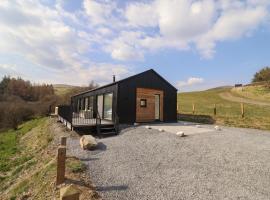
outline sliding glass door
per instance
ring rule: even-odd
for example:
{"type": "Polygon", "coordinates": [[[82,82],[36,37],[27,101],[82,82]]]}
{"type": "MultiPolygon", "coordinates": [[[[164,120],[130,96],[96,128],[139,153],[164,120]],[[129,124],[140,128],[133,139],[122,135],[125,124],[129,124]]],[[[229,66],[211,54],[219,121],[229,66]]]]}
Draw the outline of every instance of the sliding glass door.
{"type": "Polygon", "coordinates": [[[97,98],[97,109],[101,119],[102,117],[103,119],[103,95],[98,95],[97,98]]]}
{"type": "Polygon", "coordinates": [[[113,98],[113,94],[111,93],[107,93],[109,94],[104,94],[104,119],[111,120],[112,120],[112,112],[113,98]]]}

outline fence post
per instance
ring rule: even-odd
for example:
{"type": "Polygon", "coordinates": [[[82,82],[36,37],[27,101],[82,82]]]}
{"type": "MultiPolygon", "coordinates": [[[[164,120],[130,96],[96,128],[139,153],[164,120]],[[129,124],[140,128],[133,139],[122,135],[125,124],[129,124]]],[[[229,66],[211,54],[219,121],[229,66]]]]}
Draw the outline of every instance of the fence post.
{"type": "Polygon", "coordinates": [[[214,104],[214,115],[216,116],[217,111],[216,113],[217,110],[216,109],[216,104],[214,104]]]}
{"type": "Polygon", "coordinates": [[[192,108],[192,112],[194,116],[195,113],[195,104],[193,103],[192,108]]]}
{"type": "Polygon", "coordinates": [[[58,185],[64,183],[65,179],[65,168],[66,152],[66,147],[62,146],[60,146],[59,148],[58,146],[57,159],[57,170],[56,181],[56,185],[58,185]]]}
{"type": "Polygon", "coordinates": [[[241,103],[241,115],[243,119],[245,115],[245,110],[244,105],[245,104],[241,103]]]}

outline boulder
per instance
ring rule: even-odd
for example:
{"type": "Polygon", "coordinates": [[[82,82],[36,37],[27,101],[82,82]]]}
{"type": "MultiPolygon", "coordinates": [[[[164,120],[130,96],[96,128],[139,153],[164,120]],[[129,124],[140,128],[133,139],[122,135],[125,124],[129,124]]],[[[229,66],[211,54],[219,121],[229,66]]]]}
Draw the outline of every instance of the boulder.
{"type": "Polygon", "coordinates": [[[176,133],[176,135],[181,137],[185,137],[185,135],[183,131],[180,131],[176,133]]]}
{"type": "Polygon", "coordinates": [[[72,184],[67,186],[66,186],[62,188],[60,188],[60,200],[79,200],[80,195],[81,191],[81,190],[77,188],[77,187],[72,184]]]}
{"type": "Polygon", "coordinates": [[[82,149],[87,150],[92,150],[96,148],[97,146],[97,142],[95,138],[93,136],[89,135],[83,135],[80,139],[80,145],[82,149]]]}

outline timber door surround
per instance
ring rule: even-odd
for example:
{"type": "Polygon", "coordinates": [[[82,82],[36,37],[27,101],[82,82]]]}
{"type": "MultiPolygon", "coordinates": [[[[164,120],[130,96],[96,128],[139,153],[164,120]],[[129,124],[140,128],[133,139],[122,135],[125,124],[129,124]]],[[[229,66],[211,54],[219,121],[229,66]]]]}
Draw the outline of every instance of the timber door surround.
{"type": "Polygon", "coordinates": [[[163,121],[163,91],[161,90],[152,89],[144,88],[137,88],[136,93],[136,122],[150,122],[158,120],[163,121]]]}

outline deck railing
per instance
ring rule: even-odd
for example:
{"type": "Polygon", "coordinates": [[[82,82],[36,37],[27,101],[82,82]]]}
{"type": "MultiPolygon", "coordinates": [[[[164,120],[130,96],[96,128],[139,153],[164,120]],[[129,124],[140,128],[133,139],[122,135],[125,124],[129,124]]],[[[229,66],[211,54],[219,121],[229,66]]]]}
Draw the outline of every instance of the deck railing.
{"type": "Polygon", "coordinates": [[[72,123],[72,110],[70,105],[59,105],[58,108],[58,115],[70,123],[72,123]]]}
{"type": "Polygon", "coordinates": [[[58,108],[58,114],[61,118],[70,123],[71,127],[77,127],[92,126],[96,126],[97,132],[98,133],[100,133],[100,129],[102,124],[111,124],[113,125],[117,133],[119,129],[119,119],[117,115],[115,113],[114,121],[113,119],[112,123],[108,122],[108,120],[102,119],[101,118],[98,112],[94,112],[93,110],[82,110],[78,112],[73,112],[73,110],[71,106],[69,105],[59,105],[58,108]]]}
{"type": "Polygon", "coordinates": [[[96,123],[95,115],[94,111],[81,111],[77,113],[73,112],[72,115],[72,124],[76,126],[93,125],[97,124],[96,123]]]}

